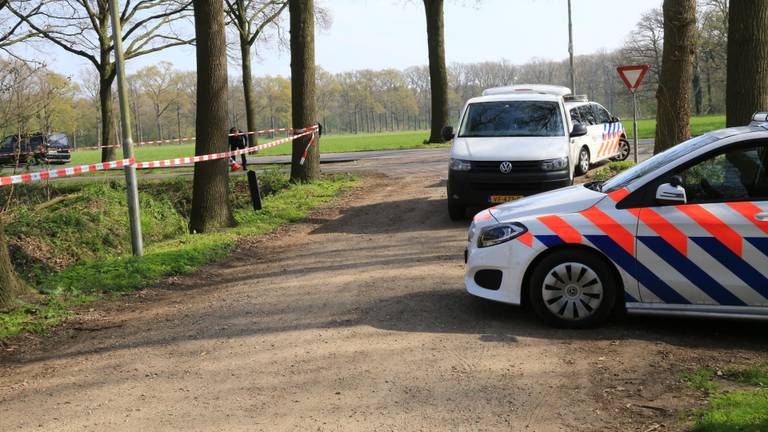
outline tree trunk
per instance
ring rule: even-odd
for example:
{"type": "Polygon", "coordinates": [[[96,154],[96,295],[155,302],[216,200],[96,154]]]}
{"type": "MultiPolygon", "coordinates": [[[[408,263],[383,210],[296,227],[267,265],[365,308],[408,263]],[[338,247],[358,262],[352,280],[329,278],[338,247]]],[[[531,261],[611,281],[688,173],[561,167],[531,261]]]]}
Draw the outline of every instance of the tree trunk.
{"type": "Polygon", "coordinates": [[[424,0],[427,28],[429,60],[432,117],[429,143],[443,143],[442,130],[448,123],[448,84],[445,54],[443,0],[424,0]]]}
{"type": "Polygon", "coordinates": [[[689,138],[690,134],[691,99],[691,85],[693,77],[693,57],[695,50],[695,36],[696,0],[664,0],[663,6],[664,24],[664,38],[661,71],[656,95],[657,101],[657,120],[654,153],[659,153],[689,138]]]}
{"type": "MultiPolygon", "coordinates": [[[[195,155],[201,155],[228,151],[227,129],[228,105],[228,91],[226,45],[223,2],[219,0],[193,0],[195,23],[197,71],[196,134],[195,155]]],[[[232,217],[229,196],[228,159],[219,159],[195,164],[194,172],[192,205],[190,225],[191,232],[205,232],[232,225],[234,221],[232,217]]]]}
{"type": "MultiPolygon", "coordinates": [[[[251,64],[251,55],[250,46],[247,40],[241,36],[240,39],[240,44],[242,64],[242,78],[246,116],[247,132],[257,131],[256,108],[256,104],[253,93],[253,86],[251,64]]],[[[256,134],[247,135],[249,146],[253,146],[256,142],[256,134]]]]}
{"type": "Polygon", "coordinates": [[[114,161],[116,157],[116,151],[113,125],[112,121],[113,117],[113,102],[111,89],[114,78],[114,74],[107,71],[101,71],[99,83],[99,91],[101,118],[101,132],[102,158],[102,162],[114,161]]]}
{"type": "MultiPolygon", "coordinates": [[[[314,0],[289,0],[291,64],[292,114],[292,123],[294,128],[298,129],[317,124],[315,94],[315,58],[314,35],[314,0]]],[[[293,141],[291,175],[291,182],[308,182],[318,179],[320,175],[319,154],[319,136],[315,135],[315,145],[310,151],[304,164],[300,166],[300,161],[307,146],[312,136],[306,136],[293,141]]]]}
{"type": "Polygon", "coordinates": [[[0,223],[0,309],[9,306],[20,291],[21,285],[14,271],[8,250],[6,241],[3,230],[3,225],[0,223]]]}
{"type": "Polygon", "coordinates": [[[731,0],[729,8],[726,101],[726,123],[728,127],[745,125],[749,123],[754,112],[768,110],[768,3],[764,0],[731,0]]]}
{"type": "Polygon", "coordinates": [[[693,74],[692,87],[693,93],[693,97],[694,111],[697,116],[701,115],[702,111],[703,97],[702,85],[701,81],[700,64],[698,54],[694,58],[693,74]]]}

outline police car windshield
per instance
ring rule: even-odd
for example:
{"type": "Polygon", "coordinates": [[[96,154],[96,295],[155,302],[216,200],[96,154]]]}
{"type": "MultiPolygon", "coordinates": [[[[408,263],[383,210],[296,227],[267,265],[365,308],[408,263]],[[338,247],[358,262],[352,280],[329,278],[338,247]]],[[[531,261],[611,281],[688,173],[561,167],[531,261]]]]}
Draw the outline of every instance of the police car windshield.
{"type": "Polygon", "coordinates": [[[666,165],[675,161],[684,155],[700,147],[722,139],[733,134],[709,133],[686,141],[658,154],[643,162],[621,173],[601,185],[600,191],[607,193],[626,187],[637,179],[666,165]]]}
{"type": "Polygon", "coordinates": [[[532,137],[561,136],[565,135],[559,103],[550,101],[500,101],[496,102],[483,102],[470,104],[459,132],[459,137],[532,137]]]}

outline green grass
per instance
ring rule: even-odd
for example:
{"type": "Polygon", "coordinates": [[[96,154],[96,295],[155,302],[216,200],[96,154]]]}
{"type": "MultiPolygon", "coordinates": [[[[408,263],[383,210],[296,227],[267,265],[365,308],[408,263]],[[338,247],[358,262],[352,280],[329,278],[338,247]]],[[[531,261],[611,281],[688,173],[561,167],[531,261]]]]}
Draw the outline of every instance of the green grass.
{"type": "Polygon", "coordinates": [[[768,390],[765,386],[768,381],[768,363],[750,367],[731,370],[725,373],[720,378],[712,369],[700,368],[683,377],[693,388],[708,393],[708,406],[696,413],[693,430],[701,432],[734,432],[738,431],[757,432],[768,430],[768,390]],[[722,390],[723,386],[730,386],[730,390],[722,390]]]}
{"type": "MultiPolygon", "coordinates": [[[[691,136],[698,136],[713,130],[720,129],[725,127],[725,115],[710,115],[706,116],[691,117],[691,136]]],[[[643,139],[648,138],[654,138],[655,135],[656,119],[640,119],[638,122],[638,136],[643,139]]],[[[624,118],[622,122],[629,138],[633,138],[633,126],[631,118],[624,118]]]]}
{"type": "Polygon", "coordinates": [[[614,161],[600,167],[593,171],[588,174],[588,179],[591,181],[605,181],[611,178],[621,172],[633,166],[634,166],[634,162],[626,160],[627,161],[614,161]]]}
{"type": "Polygon", "coordinates": [[[191,194],[190,180],[177,178],[143,183],[140,193],[145,244],[145,257],[130,256],[130,243],[127,232],[125,193],[120,183],[65,185],[52,190],[33,186],[21,187],[16,191],[14,209],[9,216],[12,222],[6,225],[9,240],[17,245],[33,242],[28,249],[12,248],[14,263],[20,275],[41,294],[11,310],[0,313],[0,339],[24,332],[40,332],[60,322],[73,306],[109,295],[119,295],[149,286],[167,277],[191,272],[227,256],[240,238],[267,233],[284,224],[303,220],[311,209],[330,200],[359,181],[357,177],[342,174],[330,176],[311,184],[290,184],[284,174],[274,172],[261,175],[261,181],[267,195],[263,198],[263,210],[255,213],[250,206],[246,180],[242,177],[232,179],[232,204],[237,226],[216,232],[192,235],[186,232],[191,194]]]}
{"type": "MultiPolygon", "coordinates": [[[[425,131],[407,131],[403,132],[389,132],[378,134],[360,134],[328,135],[321,138],[321,151],[325,153],[407,149],[435,147],[435,145],[427,145],[422,142],[428,138],[429,132],[425,131]]],[[[169,145],[159,146],[143,146],[135,148],[135,156],[138,161],[149,161],[170,159],[194,155],[194,144],[169,145]]],[[[100,151],[96,150],[89,151],[77,151],[72,154],[72,165],[78,165],[100,162],[100,151]]],[[[286,155],[291,154],[291,143],[285,143],[257,153],[261,156],[286,155]]],[[[272,139],[262,136],[258,142],[265,143],[272,139]]],[[[122,151],[118,150],[118,158],[121,158],[122,151]]]]}

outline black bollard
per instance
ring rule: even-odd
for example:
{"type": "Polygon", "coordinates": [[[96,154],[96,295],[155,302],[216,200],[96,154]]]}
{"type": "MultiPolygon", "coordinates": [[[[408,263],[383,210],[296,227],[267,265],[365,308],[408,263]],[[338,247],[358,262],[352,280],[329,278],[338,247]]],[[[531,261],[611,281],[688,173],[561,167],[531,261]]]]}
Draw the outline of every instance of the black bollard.
{"type": "Polygon", "coordinates": [[[253,208],[256,212],[262,209],[261,198],[257,176],[255,171],[249,170],[247,173],[249,188],[251,196],[253,208]]]}

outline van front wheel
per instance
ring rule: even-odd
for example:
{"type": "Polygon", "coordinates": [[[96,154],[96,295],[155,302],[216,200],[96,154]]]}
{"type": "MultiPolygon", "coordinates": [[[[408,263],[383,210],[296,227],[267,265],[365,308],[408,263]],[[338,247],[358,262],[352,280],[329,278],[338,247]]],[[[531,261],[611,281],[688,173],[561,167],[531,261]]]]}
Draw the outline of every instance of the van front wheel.
{"type": "Polygon", "coordinates": [[[579,153],[578,160],[576,168],[576,175],[582,175],[586,174],[589,170],[590,166],[590,156],[589,151],[587,147],[582,147],[579,153]]]}
{"type": "Polygon", "coordinates": [[[448,210],[449,216],[452,221],[459,221],[465,219],[466,215],[466,208],[463,204],[456,200],[449,197],[448,200],[448,210]]]}

